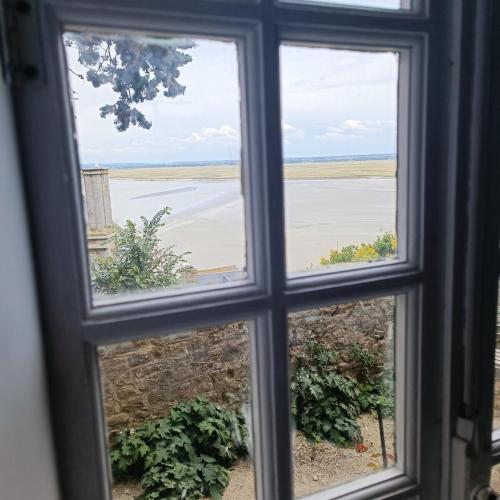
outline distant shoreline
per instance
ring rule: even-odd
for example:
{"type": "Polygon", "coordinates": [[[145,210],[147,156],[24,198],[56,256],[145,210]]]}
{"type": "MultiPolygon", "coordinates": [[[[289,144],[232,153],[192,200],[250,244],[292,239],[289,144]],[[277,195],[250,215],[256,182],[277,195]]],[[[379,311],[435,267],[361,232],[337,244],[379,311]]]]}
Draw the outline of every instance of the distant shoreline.
{"type": "MultiPolygon", "coordinates": [[[[153,162],[149,163],[140,162],[136,163],[128,162],[117,163],[109,162],[99,162],[95,164],[84,163],[80,165],[82,169],[90,169],[98,167],[112,170],[119,169],[137,169],[185,167],[189,168],[217,166],[224,167],[233,167],[239,164],[239,160],[232,160],[189,161],[179,162],[157,163],[153,162]]],[[[344,163],[373,161],[386,160],[395,160],[395,154],[367,154],[363,155],[345,155],[313,157],[291,157],[284,160],[285,165],[306,164],[344,163]]]]}
{"type": "MultiPolygon", "coordinates": [[[[289,163],[285,163],[284,170],[284,177],[288,180],[299,180],[355,178],[394,177],[396,173],[396,159],[372,159],[363,161],[358,159],[353,161],[340,161],[289,163]]],[[[171,166],[167,167],[163,166],[129,168],[109,168],[109,179],[154,181],[201,180],[236,180],[240,178],[240,167],[235,164],[214,164],[171,166]]]]}

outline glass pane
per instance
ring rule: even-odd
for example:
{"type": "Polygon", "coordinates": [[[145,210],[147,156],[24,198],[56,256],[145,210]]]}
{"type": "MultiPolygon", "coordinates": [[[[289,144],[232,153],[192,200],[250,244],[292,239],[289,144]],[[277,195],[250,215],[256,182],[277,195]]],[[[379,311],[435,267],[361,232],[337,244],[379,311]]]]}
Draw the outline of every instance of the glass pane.
{"type": "Polygon", "coordinates": [[[398,54],[390,52],[364,52],[325,48],[284,45],[281,49],[282,113],[282,128],[284,156],[285,202],[287,266],[289,273],[311,271],[329,272],[356,266],[365,266],[395,259],[397,255],[396,220],[396,191],[398,54]]]}
{"type": "Polygon", "coordinates": [[[129,36],[85,32],[64,34],[80,159],[91,277],[94,300],[120,294],[169,288],[177,289],[199,285],[221,286],[248,278],[247,269],[244,207],[240,171],[241,141],[237,48],[234,42],[186,38],[182,39],[129,36]]]}
{"type": "Polygon", "coordinates": [[[333,5],[366,8],[388,9],[395,10],[406,9],[411,9],[411,0],[282,0],[287,2],[300,3],[329,4],[333,5]]]}
{"type": "Polygon", "coordinates": [[[200,329],[173,336],[134,341],[99,348],[99,355],[108,435],[109,453],[114,482],[113,500],[132,500],[143,493],[145,500],[157,498],[220,498],[235,500],[254,498],[254,477],[251,456],[252,451],[250,397],[250,375],[248,325],[242,322],[200,329]]]}
{"type": "Polygon", "coordinates": [[[291,313],[288,318],[291,377],[290,384],[295,433],[293,438],[294,488],[296,496],[302,496],[396,465],[396,456],[394,422],[394,342],[395,298],[385,297],[291,313]]]}

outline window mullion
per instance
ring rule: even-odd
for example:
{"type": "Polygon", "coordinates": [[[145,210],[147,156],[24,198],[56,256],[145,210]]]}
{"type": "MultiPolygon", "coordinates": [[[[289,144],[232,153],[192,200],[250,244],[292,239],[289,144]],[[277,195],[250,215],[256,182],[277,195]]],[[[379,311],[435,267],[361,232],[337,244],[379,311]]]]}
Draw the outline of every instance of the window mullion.
{"type": "MultiPolygon", "coordinates": [[[[283,302],[286,274],[284,224],[284,204],[282,162],[279,69],[279,42],[273,16],[273,7],[268,3],[263,6],[265,11],[262,19],[260,44],[256,48],[254,64],[259,78],[256,92],[261,98],[259,107],[249,111],[249,120],[255,119],[258,113],[258,132],[262,143],[263,159],[259,167],[254,156],[251,168],[260,168],[265,174],[265,184],[262,196],[253,196],[254,201],[263,202],[264,209],[261,221],[266,230],[265,247],[262,255],[266,262],[264,268],[268,269],[265,283],[272,298],[268,313],[258,321],[254,337],[254,362],[253,371],[256,426],[260,436],[257,445],[257,489],[259,498],[267,500],[292,498],[291,428],[288,383],[288,347],[286,313],[283,302]]],[[[247,79],[245,83],[249,92],[251,81],[247,79]]]]}

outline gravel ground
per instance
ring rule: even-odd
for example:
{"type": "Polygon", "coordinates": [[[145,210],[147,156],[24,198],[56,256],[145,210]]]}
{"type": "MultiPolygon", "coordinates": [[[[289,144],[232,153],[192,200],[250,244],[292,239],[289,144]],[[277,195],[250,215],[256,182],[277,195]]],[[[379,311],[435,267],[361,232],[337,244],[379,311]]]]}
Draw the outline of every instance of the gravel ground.
{"type": "MultiPolygon", "coordinates": [[[[326,442],[315,444],[307,441],[301,433],[297,433],[294,440],[294,486],[296,495],[301,496],[312,493],[343,482],[351,480],[372,472],[383,469],[377,418],[370,415],[362,415],[359,420],[362,432],[365,449],[357,451],[353,448],[342,448],[326,442]]],[[[239,461],[231,468],[229,484],[223,495],[224,500],[254,500],[254,475],[250,461],[239,461]]],[[[113,500],[132,500],[141,493],[141,489],[136,483],[116,485],[113,489],[113,500]]],[[[384,425],[386,440],[386,444],[389,456],[389,464],[394,463],[394,438],[392,422],[386,421],[384,425]]]]}

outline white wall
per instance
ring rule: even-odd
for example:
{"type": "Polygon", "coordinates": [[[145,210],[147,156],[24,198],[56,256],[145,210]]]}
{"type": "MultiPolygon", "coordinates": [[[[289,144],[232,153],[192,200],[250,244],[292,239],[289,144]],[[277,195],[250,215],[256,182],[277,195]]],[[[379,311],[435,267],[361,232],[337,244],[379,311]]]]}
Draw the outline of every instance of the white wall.
{"type": "Polygon", "coordinates": [[[0,77],[0,327],[0,499],[11,500],[53,500],[58,498],[55,463],[49,421],[47,396],[44,374],[41,340],[36,301],[34,279],[19,166],[16,155],[11,108],[7,87],[0,77]]]}

